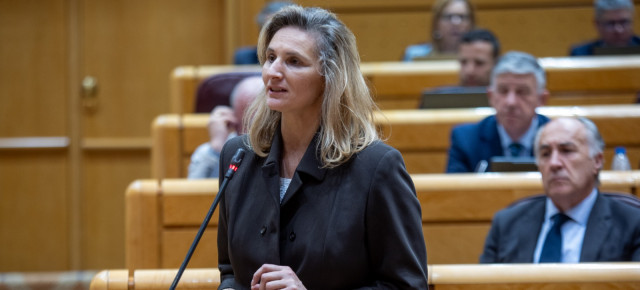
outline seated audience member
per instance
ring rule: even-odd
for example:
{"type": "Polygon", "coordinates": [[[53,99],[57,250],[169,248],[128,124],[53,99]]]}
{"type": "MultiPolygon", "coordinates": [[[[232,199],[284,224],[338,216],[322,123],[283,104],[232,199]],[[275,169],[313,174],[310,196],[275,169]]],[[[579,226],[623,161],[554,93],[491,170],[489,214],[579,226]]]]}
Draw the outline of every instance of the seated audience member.
{"type": "Polygon", "coordinates": [[[492,71],[497,61],[500,54],[500,46],[499,42],[495,36],[491,31],[484,29],[474,29],[464,34],[461,40],[458,53],[458,61],[460,65],[459,80],[459,85],[466,87],[484,87],[489,86],[492,71]]]}
{"type": "MultiPolygon", "coordinates": [[[[234,64],[237,65],[255,64],[259,64],[257,53],[257,46],[246,46],[237,49],[234,54],[234,64]]],[[[266,4],[257,16],[256,21],[259,27],[262,28],[265,23],[271,18],[271,16],[281,9],[287,6],[294,5],[288,1],[273,1],[266,4]]]]}
{"type": "Polygon", "coordinates": [[[452,129],[450,147],[448,153],[447,173],[466,172],[474,172],[480,163],[484,161],[488,162],[493,156],[533,156],[533,141],[535,134],[540,126],[548,122],[548,118],[536,113],[536,108],[545,104],[547,96],[545,72],[534,57],[526,53],[513,51],[502,56],[493,71],[491,77],[491,83],[487,91],[489,103],[496,111],[495,115],[486,118],[477,123],[460,125],[452,129]]]}
{"type": "Polygon", "coordinates": [[[411,45],[406,48],[402,61],[410,61],[423,58],[432,57],[436,58],[449,56],[448,57],[455,58],[462,35],[473,28],[475,24],[475,19],[473,7],[468,0],[437,0],[433,6],[433,13],[431,31],[431,35],[432,43],[426,43],[411,45]]]}
{"type": "Polygon", "coordinates": [[[585,118],[559,118],[551,121],[538,132],[535,143],[536,159],[541,175],[545,194],[521,200],[498,212],[494,218],[480,259],[480,263],[537,263],[560,262],[565,263],[619,261],[640,261],[640,207],[633,202],[640,202],[633,196],[617,196],[600,192],[598,188],[598,175],[603,166],[603,155],[604,143],[595,124],[585,118]],[[623,197],[629,201],[622,201],[623,197]]]}
{"type": "Polygon", "coordinates": [[[217,178],[219,175],[219,161],[220,153],[225,142],[232,137],[237,136],[237,132],[243,132],[242,118],[245,110],[264,89],[264,85],[261,76],[252,76],[244,79],[235,86],[230,96],[230,103],[232,107],[222,106],[218,106],[214,108],[210,116],[208,127],[210,141],[202,144],[195,150],[191,157],[191,161],[188,170],[188,179],[209,178],[217,178]]]}
{"type": "Polygon", "coordinates": [[[594,48],[601,47],[615,47],[640,46],[640,37],[634,35],[633,27],[634,13],[634,3],[630,0],[596,0],[594,3],[595,12],[594,23],[598,33],[599,39],[586,43],[572,47],[570,53],[571,56],[582,56],[594,54],[594,48]]]}
{"type": "MultiPolygon", "coordinates": [[[[455,86],[448,86],[438,87],[428,91],[432,93],[449,94],[460,94],[484,91],[487,86],[489,86],[492,71],[498,59],[500,52],[500,45],[496,37],[491,31],[484,29],[474,29],[464,34],[461,40],[458,53],[458,61],[460,65],[459,78],[459,83],[455,86]]],[[[418,106],[423,109],[423,103],[418,106]]]]}

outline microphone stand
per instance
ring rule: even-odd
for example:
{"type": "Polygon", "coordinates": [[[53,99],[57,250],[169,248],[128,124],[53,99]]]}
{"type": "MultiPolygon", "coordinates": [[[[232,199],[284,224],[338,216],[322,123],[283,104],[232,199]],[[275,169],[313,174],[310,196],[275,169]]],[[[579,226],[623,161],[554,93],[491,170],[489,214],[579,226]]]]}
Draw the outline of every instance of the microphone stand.
{"type": "Polygon", "coordinates": [[[223,180],[218,193],[215,198],[207,214],[197,233],[195,238],[191,245],[185,258],[175,277],[171,286],[170,285],[170,290],[175,290],[179,281],[199,242],[219,202],[220,198],[224,192],[229,181],[233,176],[237,169],[244,155],[244,150],[240,147],[236,152],[232,158],[229,168],[226,173],[223,180]]]}

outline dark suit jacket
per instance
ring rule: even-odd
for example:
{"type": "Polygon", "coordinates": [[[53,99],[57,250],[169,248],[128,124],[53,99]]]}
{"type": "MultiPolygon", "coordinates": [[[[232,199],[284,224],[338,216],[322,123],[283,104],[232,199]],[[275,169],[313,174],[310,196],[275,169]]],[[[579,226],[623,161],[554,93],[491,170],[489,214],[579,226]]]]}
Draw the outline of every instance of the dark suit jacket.
{"type": "MultiPolygon", "coordinates": [[[[460,125],[455,127],[452,131],[451,136],[451,144],[448,153],[448,162],[446,170],[447,173],[467,172],[474,172],[477,165],[482,160],[489,162],[491,157],[504,155],[497,127],[497,120],[494,116],[490,116],[477,123],[460,125]]],[[[539,128],[550,120],[547,117],[537,114],[539,128]]]]}
{"type": "MultiPolygon", "coordinates": [[[[279,197],[279,179],[281,148],[281,137],[277,133],[267,158],[261,158],[248,149],[243,161],[221,199],[218,238],[219,268],[221,272],[221,288],[230,287],[238,289],[248,288],[255,270],[266,263],[290,266],[308,289],[402,288],[407,289],[427,289],[426,249],[422,229],[421,209],[412,180],[406,170],[400,153],[382,142],[377,141],[339,167],[331,169],[322,168],[316,154],[316,140],[311,142],[292,179],[282,203],[279,197]]],[[[228,141],[221,153],[221,168],[224,172],[237,148],[244,147],[242,136],[228,141]]]]}
{"type": "MultiPolygon", "coordinates": [[[[602,47],[605,43],[601,40],[597,40],[573,46],[570,50],[570,56],[589,56],[594,54],[594,48],[598,47],[602,47]]],[[[634,35],[630,41],[629,46],[636,46],[640,45],[640,37],[634,35]]]]}
{"type": "MultiPolygon", "coordinates": [[[[580,258],[580,262],[631,261],[640,261],[640,208],[617,200],[605,193],[599,193],[590,215],[587,224],[580,258]]],[[[487,237],[483,253],[480,258],[480,263],[532,263],[536,245],[545,214],[545,202],[546,196],[540,195],[506,208],[498,212],[493,219],[491,228],[487,237]]]]}
{"type": "Polygon", "coordinates": [[[234,53],[234,65],[240,65],[259,64],[259,60],[257,54],[257,48],[254,46],[245,46],[247,47],[242,47],[237,49],[234,53]]]}

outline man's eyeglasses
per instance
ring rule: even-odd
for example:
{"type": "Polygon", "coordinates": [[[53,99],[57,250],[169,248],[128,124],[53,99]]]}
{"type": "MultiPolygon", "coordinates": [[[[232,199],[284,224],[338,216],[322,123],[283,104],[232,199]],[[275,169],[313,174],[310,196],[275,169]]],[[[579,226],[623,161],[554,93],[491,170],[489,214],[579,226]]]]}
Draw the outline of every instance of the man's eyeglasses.
{"type": "Polygon", "coordinates": [[[605,29],[611,31],[615,30],[618,26],[624,28],[622,29],[627,29],[631,27],[632,23],[632,21],[627,19],[626,19],[621,20],[600,21],[599,20],[598,24],[605,29]]]}

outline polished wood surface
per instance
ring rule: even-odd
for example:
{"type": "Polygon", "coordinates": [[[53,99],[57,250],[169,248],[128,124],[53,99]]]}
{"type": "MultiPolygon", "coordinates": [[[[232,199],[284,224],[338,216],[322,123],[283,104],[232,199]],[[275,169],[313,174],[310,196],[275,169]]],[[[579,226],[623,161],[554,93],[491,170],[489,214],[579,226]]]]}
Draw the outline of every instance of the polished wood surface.
{"type": "MultiPolygon", "coordinates": [[[[539,173],[522,173],[452,174],[412,174],[413,179],[422,210],[423,228],[429,263],[477,263],[494,214],[514,201],[543,191],[539,173]]],[[[184,257],[217,192],[218,179],[189,180],[185,179],[149,179],[132,182],[126,192],[126,264],[128,269],[162,268],[178,268],[184,257]]],[[[189,265],[195,268],[218,266],[216,245],[218,213],[213,216],[189,265]]],[[[601,184],[600,189],[604,191],[622,192],[639,195],[640,171],[624,172],[603,171],[600,176],[601,184]]]]}
{"type": "MultiPolygon", "coordinates": [[[[431,289],[603,289],[640,289],[640,263],[634,262],[624,262],[620,263],[591,263],[569,264],[487,264],[481,265],[435,264],[427,264],[428,280],[431,289]]],[[[97,274],[92,281],[90,290],[167,289],[171,284],[178,269],[148,269],[146,270],[135,270],[130,278],[127,270],[105,270],[97,274]]],[[[220,282],[220,274],[217,268],[206,268],[202,269],[186,269],[176,289],[214,289],[218,287],[220,282]]]]}
{"type": "MultiPolygon", "coordinates": [[[[491,108],[471,109],[407,110],[388,110],[379,115],[376,122],[380,125],[387,143],[400,151],[410,173],[441,173],[445,171],[451,130],[454,126],[463,123],[475,122],[495,113],[491,108]]],[[[209,118],[207,114],[190,114],[180,115],[171,114],[159,116],[152,125],[153,142],[152,149],[152,178],[171,178],[186,177],[191,155],[198,146],[206,142],[209,138],[206,126],[209,118]]],[[[605,141],[605,160],[610,162],[615,146],[625,146],[633,168],[637,170],[640,163],[640,131],[640,105],[608,105],[606,106],[557,107],[541,107],[537,112],[552,118],[567,116],[583,116],[592,120],[598,127],[605,141]]],[[[606,162],[604,167],[609,169],[610,163],[606,162]]]]}
{"type": "MultiPolygon", "coordinates": [[[[596,38],[596,31],[593,25],[593,2],[589,0],[531,0],[521,1],[499,0],[476,0],[472,1],[476,8],[476,26],[492,30],[497,36],[501,43],[503,51],[516,50],[526,51],[539,57],[560,56],[568,55],[570,46],[596,38]]],[[[362,60],[366,62],[383,61],[400,61],[406,47],[412,44],[430,42],[431,21],[433,0],[421,1],[412,0],[392,1],[346,1],[302,0],[300,4],[327,8],[337,13],[340,18],[356,35],[362,60]]],[[[635,31],[640,31],[640,17],[636,13],[635,31]]],[[[640,7],[640,1],[635,0],[636,12],[640,7]]]]}
{"type": "Polygon", "coordinates": [[[173,68],[183,63],[192,63],[207,59],[218,62],[224,62],[224,44],[218,40],[223,38],[223,30],[214,27],[223,27],[224,11],[224,1],[195,0],[186,2],[167,0],[144,0],[142,1],[88,1],[84,3],[84,21],[83,34],[84,40],[83,61],[86,65],[83,74],[95,77],[98,81],[98,90],[95,105],[85,109],[84,128],[83,136],[88,137],[130,137],[149,136],[148,125],[156,115],[169,111],[168,86],[159,84],[166,84],[166,77],[173,68]],[[112,45],[118,42],[128,45],[112,45]],[[174,31],[180,33],[166,33],[174,31]],[[135,76],[146,76],[141,78],[135,76]]]}
{"type": "MultiPolygon", "coordinates": [[[[138,180],[130,184],[125,194],[126,212],[125,250],[127,267],[132,269],[151,268],[178,268],[184,258],[193,239],[213,200],[213,193],[217,192],[218,186],[217,179],[199,180],[191,180],[186,187],[183,179],[164,179],[162,180],[138,180]]],[[[196,251],[190,262],[190,267],[203,267],[212,263],[217,264],[217,253],[216,249],[217,225],[218,216],[215,214],[196,251]]]]}
{"type": "Polygon", "coordinates": [[[69,72],[66,37],[66,2],[61,0],[43,2],[35,0],[28,1],[0,1],[0,41],[2,45],[0,52],[0,99],[0,137],[47,136],[65,136],[68,132],[68,123],[65,117],[69,112],[67,100],[68,89],[66,79],[69,72]]]}
{"type": "MultiPolygon", "coordinates": [[[[22,1],[0,0],[0,138],[39,138],[38,144],[18,142],[4,143],[0,148],[2,157],[0,185],[3,200],[11,200],[16,206],[5,205],[3,217],[19,216],[27,213],[34,219],[24,222],[31,232],[40,229],[35,220],[45,220],[50,227],[43,230],[52,244],[44,247],[30,237],[20,234],[10,240],[3,238],[24,229],[16,223],[4,222],[0,232],[0,248],[11,248],[11,252],[0,251],[0,271],[53,271],[93,268],[114,268],[123,266],[122,228],[108,222],[112,216],[123,216],[122,190],[132,179],[149,177],[150,123],[156,115],[174,112],[172,85],[167,86],[167,77],[175,67],[185,65],[229,65],[235,48],[256,43],[258,32],[254,17],[267,0],[195,0],[191,1],[151,0],[129,1],[115,0],[26,0],[22,1]],[[94,76],[98,82],[96,98],[86,98],[81,86],[84,76],[94,76]],[[67,216],[42,216],[47,212],[49,197],[64,209],[67,216]],[[14,253],[24,253],[18,262],[14,253]]],[[[521,1],[499,0],[477,0],[479,25],[495,29],[507,49],[515,44],[539,56],[551,56],[527,48],[553,49],[563,56],[566,43],[582,40],[595,34],[591,28],[580,25],[591,4],[589,0],[529,0],[521,1]],[[549,19],[536,28],[534,20],[547,15],[549,19]],[[525,10],[521,16],[517,9],[525,10]]],[[[336,12],[356,33],[363,62],[397,62],[405,45],[426,40],[432,0],[399,0],[305,1],[300,4],[326,7],[336,12]]],[[[613,95],[608,103],[624,101],[613,95]]],[[[636,21],[636,31],[640,31],[640,21],[636,21]]]]}
{"type": "Polygon", "coordinates": [[[128,150],[121,149],[117,150],[96,150],[84,152],[83,165],[84,175],[81,218],[81,235],[82,249],[81,264],[88,269],[95,269],[107,264],[114,265],[121,265],[125,263],[125,248],[124,244],[125,234],[123,227],[125,212],[125,199],[122,193],[127,187],[131,180],[137,178],[146,178],[150,170],[149,149],[142,150],[133,148],[128,150]]]}
{"type": "MultiPolygon", "coordinates": [[[[623,104],[632,104],[637,100],[640,89],[640,56],[604,56],[602,57],[555,57],[541,58],[540,62],[547,74],[547,85],[550,95],[547,105],[557,106],[562,105],[623,104]]],[[[435,60],[422,62],[365,62],[361,64],[363,74],[369,82],[372,94],[379,107],[386,110],[397,109],[418,109],[421,93],[426,89],[457,84],[459,65],[456,60],[435,60]]],[[[211,75],[237,71],[260,71],[259,66],[181,66],[174,69],[170,78],[171,94],[171,113],[188,113],[193,112],[196,90],[200,82],[211,75]]]]}
{"type": "MultiPolygon", "coordinates": [[[[0,271],[61,271],[75,269],[115,268],[124,266],[124,198],[121,193],[132,180],[150,176],[150,124],[155,116],[169,111],[169,89],[166,77],[175,66],[187,63],[225,63],[228,54],[225,38],[228,17],[224,8],[233,1],[221,0],[170,1],[55,0],[49,1],[26,0],[22,1],[0,1],[0,134],[0,190],[2,196],[0,238],[0,267],[0,271]],[[88,98],[81,87],[84,76],[94,76],[98,82],[96,96],[88,98]]],[[[263,2],[252,1],[250,5],[261,7],[263,2]]]]}
{"type": "Polygon", "coordinates": [[[51,269],[65,269],[70,265],[69,230],[68,220],[70,208],[68,202],[68,182],[65,177],[69,166],[66,160],[66,148],[58,149],[0,150],[0,272],[23,271],[47,271],[51,269]]]}
{"type": "MultiPolygon", "coordinates": [[[[380,121],[383,125],[385,134],[388,138],[387,143],[400,151],[403,155],[405,162],[410,173],[437,173],[445,171],[451,130],[456,125],[467,122],[476,122],[494,113],[492,109],[483,109],[429,110],[412,110],[383,111],[383,113],[388,122],[380,121]]],[[[640,135],[634,132],[640,132],[640,105],[612,105],[609,106],[553,107],[540,107],[538,112],[551,118],[577,116],[581,116],[591,119],[597,126],[606,144],[604,155],[606,161],[612,160],[613,153],[616,146],[625,146],[633,168],[637,169],[640,163],[640,135]]],[[[610,163],[605,163],[605,168],[609,168],[610,163]]]]}
{"type": "MultiPolygon", "coordinates": [[[[547,105],[625,104],[631,104],[635,102],[640,89],[640,82],[636,81],[640,78],[640,56],[618,56],[616,57],[564,57],[544,58],[540,59],[540,63],[547,73],[547,88],[550,94],[547,105]]],[[[418,107],[420,94],[424,89],[457,84],[458,65],[456,61],[442,61],[406,63],[391,62],[373,63],[362,63],[362,72],[370,81],[374,97],[379,106],[383,109],[412,109],[418,107]]]]}
{"type": "Polygon", "coordinates": [[[58,0],[46,1],[29,0],[25,1],[0,1],[0,209],[0,272],[19,271],[42,271],[68,269],[71,263],[69,242],[70,196],[69,190],[70,185],[66,174],[70,166],[67,160],[67,153],[69,149],[69,124],[66,117],[69,113],[67,98],[69,91],[66,81],[69,70],[67,54],[66,1],[58,0]]]}

